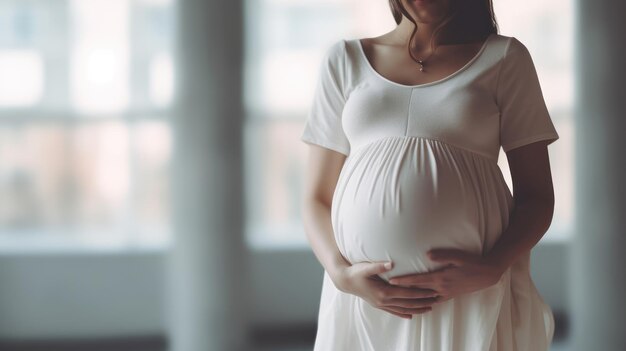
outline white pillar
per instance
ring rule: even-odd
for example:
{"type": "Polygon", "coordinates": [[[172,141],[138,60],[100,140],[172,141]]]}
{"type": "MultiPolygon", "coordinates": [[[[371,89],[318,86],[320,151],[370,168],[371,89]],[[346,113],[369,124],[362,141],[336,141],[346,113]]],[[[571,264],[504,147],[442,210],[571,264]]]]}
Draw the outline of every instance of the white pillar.
{"type": "Polygon", "coordinates": [[[244,220],[242,158],[242,123],[243,119],[242,94],[243,14],[242,1],[183,0],[177,1],[176,30],[176,95],[174,112],[171,119],[174,136],[174,152],[171,167],[172,181],[173,245],[168,264],[168,335],[170,351],[225,351],[246,349],[246,318],[249,310],[246,306],[247,256],[243,238],[244,220]]]}
{"type": "Polygon", "coordinates": [[[626,2],[607,0],[577,0],[575,25],[576,37],[574,58],[576,79],[575,110],[576,125],[575,144],[576,209],[575,230],[571,256],[571,279],[572,349],[577,351],[600,350],[613,351],[626,350],[626,81],[626,40],[624,36],[626,29],[626,2]]]}

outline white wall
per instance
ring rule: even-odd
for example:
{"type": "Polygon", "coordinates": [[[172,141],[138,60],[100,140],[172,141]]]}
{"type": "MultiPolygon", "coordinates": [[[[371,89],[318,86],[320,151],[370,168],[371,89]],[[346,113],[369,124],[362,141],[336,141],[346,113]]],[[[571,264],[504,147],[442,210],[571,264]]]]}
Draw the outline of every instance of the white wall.
{"type": "Polygon", "coordinates": [[[163,281],[162,277],[163,267],[162,253],[156,252],[136,253],[76,253],[64,254],[56,252],[48,254],[39,253],[12,255],[3,254],[0,258],[0,337],[29,338],[77,337],[146,334],[162,331],[163,326],[163,281]]]}

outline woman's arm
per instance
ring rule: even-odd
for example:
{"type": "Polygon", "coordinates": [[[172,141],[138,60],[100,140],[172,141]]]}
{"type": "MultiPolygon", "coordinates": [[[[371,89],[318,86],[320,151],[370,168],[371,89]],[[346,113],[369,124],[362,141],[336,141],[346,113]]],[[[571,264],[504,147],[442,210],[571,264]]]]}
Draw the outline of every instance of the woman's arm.
{"type": "Polygon", "coordinates": [[[547,147],[545,141],[539,141],[508,151],[507,156],[512,179],[515,207],[506,229],[498,240],[487,254],[486,259],[494,265],[498,266],[502,272],[506,271],[520,256],[530,251],[538,242],[550,226],[553,217],[554,205],[554,192],[547,147]]]}
{"type": "Polygon", "coordinates": [[[344,259],[339,250],[334,236],[330,218],[330,211],[333,194],[337,183],[339,174],[346,159],[345,155],[312,144],[309,150],[308,164],[306,168],[304,193],[302,205],[302,215],[305,233],[315,255],[324,268],[335,282],[340,269],[351,265],[344,259]]]}

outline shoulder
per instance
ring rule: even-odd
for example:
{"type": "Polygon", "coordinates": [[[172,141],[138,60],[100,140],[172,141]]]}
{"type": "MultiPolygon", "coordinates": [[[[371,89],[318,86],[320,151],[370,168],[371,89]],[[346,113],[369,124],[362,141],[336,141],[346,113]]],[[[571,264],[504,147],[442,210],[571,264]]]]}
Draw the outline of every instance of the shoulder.
{"type": "Polygon", "coordinates": [[[321,64],[323,70],[329,73],[338,79],[342,79],[347,69],[346,54],[348,44],[346,39],[340,39],[332,42],[325,47],[324,53],[321,64]]]}
{"type": "Polygon", "coordinates": [[[529,50],[525,44],[514,36],[509,36],[498,34],[496,34],[494,40],[497,46],[497,51],[498,72],[497,76],[508,75],[524,75],[534,73],[534,64],[529,50]]]}
{"type": "Polygon", "coordinates": [[[324,57],[326,61],[338,62],[342,60],[345,56],[347,41],[346,39],[340,39],[332,42],[326,46],[324,57]]]}
{"type": "Polygon", "coordinates": [[[530,59],[530,52],[525,44],[517,38],[513,36],[498,35],[503,44],[502,59],[509,61],[524,60],[530,59]]]}

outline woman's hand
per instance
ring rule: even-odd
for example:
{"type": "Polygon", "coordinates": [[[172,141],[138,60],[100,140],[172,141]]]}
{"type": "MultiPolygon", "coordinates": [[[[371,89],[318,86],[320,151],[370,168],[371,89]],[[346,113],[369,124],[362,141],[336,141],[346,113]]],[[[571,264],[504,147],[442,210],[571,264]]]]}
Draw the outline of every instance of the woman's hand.
{"type": "Polygon", "coordinates": [[[341,269],[332,280],[337,288],[343,292],[355,295],[363,299],[373,306],[397,316],[408,319],[412,319],[412,314],[418,314],[426,312],[432,309],[431,305],[437,300],[432,296],[437,295],[433,290],[429,289],[398,287],[391,285],[377,275],[391,269],[393,265],[386,267],[384,262],[359,262],[341,269]]]}
{"type": "Polygon", "coordinates": [[[461,295],[469,293],[486,288],[497,283],[504,272],[504,269],[486,258],[480,255],[456,249],[436,249],[428,252],[429,258],[436,262],[449,264],[444,267],[431,272],[422,273],[393,277],[388,282],[393,285],[408,287],[417,287],[435,290],[439,296],[436,302],[439,303],[461,295]]]}

